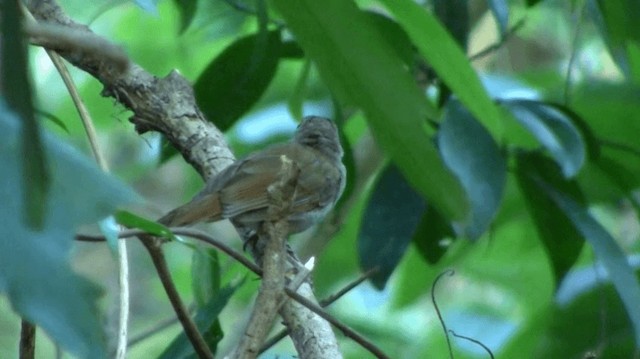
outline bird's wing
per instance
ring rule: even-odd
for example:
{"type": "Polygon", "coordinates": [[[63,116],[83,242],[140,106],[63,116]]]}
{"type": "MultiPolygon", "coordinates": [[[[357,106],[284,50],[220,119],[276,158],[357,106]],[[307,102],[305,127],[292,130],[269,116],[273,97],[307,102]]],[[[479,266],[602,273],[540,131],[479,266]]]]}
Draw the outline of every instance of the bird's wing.
{"type": "Polygon", "coordinates": [[[266,208],[268,204],[267,188],[278,179],[279,169],[281,166],[280,152],[270,149],[254,156],[250,156],[242,160],[235,165],[232,173],[220,180],[225,182],[220,187],[219,192],[223,210],[223,217],[228,218],[234,217],[240,214],[266,208]]]}

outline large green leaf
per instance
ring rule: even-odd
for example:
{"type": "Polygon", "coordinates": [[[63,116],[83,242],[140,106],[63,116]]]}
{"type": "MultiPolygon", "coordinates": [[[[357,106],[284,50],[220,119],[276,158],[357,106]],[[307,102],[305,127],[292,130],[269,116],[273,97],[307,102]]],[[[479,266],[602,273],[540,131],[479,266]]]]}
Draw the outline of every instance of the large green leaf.
{"type": "Polygon", "coordinates": [[[599,0],[590,2],[591,12],[594,15],[596,22],[614,60],[625,75],[629,77],[635,77],[636,80],[640,79],[640,64],[637,58],[633,52],[640,42],[640,29],[637,25],[636,16],[640,11],[640,2],[633,0],[620,0],[616,1],[599,0]]]}
{"type": "Polygon", "coordinates": [[[560,166],[565,177],[569,178],[575,176],[580,170],[584,164],[586,159],[585,143],[581,133],[568,117],[557,108],[541,102],[530,100],[519,99],[506,101],[502,104],[512,112],[515,118],[545,147],[560,166]]]}
{"type": "Polygon", "coordinates": [[[358,235],[358,255],[362,269],[367,270],[378,267],[377,271],[372,275],[371,280],[376,288],[383,289],[387,281],[405,253],[424,212],[426,205],[424,201],[409,185],[395,166],[389,165],[379,176],[366,207],[358,235]]]}
{"type": "Polygon", "coordinates": [[[432,144],[425,122],[426,118],[437,118],[437,112],[418,88],[397,52],[380,34],[374,23],[350,1],[340,0],[273,0],[272,2],[283,17],[307,56],[316,64],[325,83],[343,100],[351,101],[364,111],[376,139],[387,152],[416,190],[423,195],[447,218],[462,218],[466,212],[467,202],[461,187],[452,174],[447,170],[432,144]]]}
{"type": "Polygon", "coordinates": [[[426,261],[431,264],[436,264],[440,260],[447,250],[449,246],[444,246],[441,241],[447,238],[452,238],[456,236],[450,223],[445,220],[433,207],[428,207],[422,217],[412,240],[417,250],[426,261]]]}
{"type": "Polygon", "coordinates": [[[464,234],[471,239],[477,239],[488,227],[497,212],[502,199],[506,178],[506,163],[504,158],[493,139],[483,126],[475,120],[473,116],[456,101],[449,101],[444,116],[438,135],[438,147],[447,166],[454,172],[467,192],[471,205],[471,217],[468,222],[463,223],[464,234]]]}
{"type": "Polygon", "coordinates": [[[501,139],[502,127],[499,121],[501,117],[500,113],[485,90],[477,74],[471,66],[466,56],[453,38],[434,16],[412,0],[381,0],[394,15],[396,19],[408,34],[421,53],[458,98],[475,117],[496,139],[501,139]]]}
{"type": "Polygon", "coordinates": [[[560,284],[563,278],[575,263],[581,251],[584,241],[581,235],[564,213],[550,198],[541,194],[541,189],[538,180],[542,179],[550,185],[566,193],[570,193],[575,198],[582,198],[580,191],[575,181],[566,181],[561,174],[558,166],[550,160],[537,153],[527,154],[522,153],[517,156],[517,164],[516,177],[527,208],[535,224],[536,230],[545,248],[553,269],[556,287],[560,284]]]}
{"type": "Polygon", "coordinates": [[[50,198],[45,208],[45,222],[41,231],[34,231],[24,224],[19,214],[25,206],[23,193],[30,190],[30,184],[24,181],[20,173],[21,162],[27,160],[20,154],[19,135],[20,131],[19,120],[0,104],[0,161],[2,168],[0,179],[0,227],[2,231],[0,242],[0,292],[7,296],[13,308],[19,315],[41,327],[64,349],[82,358],[99,358],[105,355],[105,344],[96,303],[100,291],[92,284],[72,271],[69,264],[69,256],[76,228],[80,225],[94,222],[109,215],[117,205],[130,202],[138,197],[127,187],[101,172],[94,164],[65,144],[53,138],[45,138],[44,147],[48,155],[51,171],[50,198]]]}
{"type": "Polygon", "coordinates": [[[184,32],[191,24],[193,20],[197,10],[198,0],[174,0],[173,2],[178,9],[180,16],[180,33],[184,32]]]}
{"type": "Polygon", "coordinates": [[[469,17],[468,0],[434,0],[433,3],[434,13],[448,30],[458,43],[462,49],[467,49],[467,42],[469,34],[469,17]]]}
{"type": "Polygon", "coordinates": [[[576,228],[590,244],[596,254],[596,258],[600,261],[606,270],[611,281],[622,301],[633,327],[636,348],[640,347],[640,306],[640,283],[628,261],[627,257],[611,235],[593,218],[587,209],[582,206],[568,195],[539,180],[538,182],[544,191],[565,214],[576,228]]]}
{"type": "Polygon", "coordinates": [[[0,83],[2,87],[2,93],[8,106],[19,115],[23,123],[19,135],[23,141],[20,150],[21,156],[24,160],[20,163],[22,170],[22,180],[28,184],[29,191],[24,191],[25,205],[19,215],[34,229],[39,230],[43,228],[50,184],[49,172],[41,138],[40,126],[34,115],[31,87],[31,79],[29,75],[26,41],[22,31],[22,14],[18,2],[8,2],[3,4],[0,19],[2,39],[1,44],[0,83]]]}
{"type": "Polygon", "coordinates": [[[239,39],[228,47],[207,66],[194,85],[194,89],[200,108],[209,120],[213,122],[223,131],[227,129],[253,106],[267,88],[277,69],[280,55],[280,30],[261,32],[239,39]]]}
{"type": "MultiPolygon", "coordinates": [[[[531,350],[534,358],[584,358],[587,352],[598,352],[598,358],[632,358],[636,350],[633,340],[633,329],[623,305],[615,290],[599,267],[589,266],[572,272],[568,275],[559,289],[554,307],[551,312],[549,325],[543,333],[543,339],[537,343],[535,350],[531,350]]],[[[529,340],[522,337],[523,341],[529,340]]]]}

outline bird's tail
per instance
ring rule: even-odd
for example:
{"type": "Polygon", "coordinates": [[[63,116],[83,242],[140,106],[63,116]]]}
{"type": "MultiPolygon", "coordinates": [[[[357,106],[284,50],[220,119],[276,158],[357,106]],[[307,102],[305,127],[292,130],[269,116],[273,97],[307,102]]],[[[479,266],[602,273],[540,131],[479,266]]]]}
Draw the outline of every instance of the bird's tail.
{"type": "Polygon", "coordinates": [[[171,211],[159,219],[158,222],[170,227],[185,226],[200,222],[208,222],[220,220],[222,219],[222,208],[217,194],[212,195],[207,195],[195,198],[191,201],[171,211]]]}

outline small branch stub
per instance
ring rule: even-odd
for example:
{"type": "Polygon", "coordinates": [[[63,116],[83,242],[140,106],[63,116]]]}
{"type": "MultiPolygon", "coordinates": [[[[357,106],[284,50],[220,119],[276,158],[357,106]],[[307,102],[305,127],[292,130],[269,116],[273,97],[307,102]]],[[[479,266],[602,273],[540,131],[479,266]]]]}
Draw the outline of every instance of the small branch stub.
{"type": "Polygon", "coordinates": [[[286,252],[285,245],[288,233],[288,217],[292,203],[299,171],[294,163],[284,155],[281,159],[282,166],[278,176],[279,180],[268,187],[269,204],[267,218],[258,234],[258,240],[264,248],[262,263],[263,276],[259,292],[244,334],[231,357],[239,359],[249,359],[256,358],[264,341],[270,330],[277,315],[278,311],[284,300],[286,252]]]}

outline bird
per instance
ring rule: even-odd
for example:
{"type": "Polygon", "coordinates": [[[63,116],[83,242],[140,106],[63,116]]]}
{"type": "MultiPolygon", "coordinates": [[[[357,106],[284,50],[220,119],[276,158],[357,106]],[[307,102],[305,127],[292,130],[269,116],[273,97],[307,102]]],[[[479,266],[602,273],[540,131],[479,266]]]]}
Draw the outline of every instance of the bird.
{"type": "Polygon", "coordinates": [[[208,181],[203,189],[190,201],[164,215],[158,222],[170,227],[191,225],[200,222],[212,222],[229,219],[245,233],[256,233],[262,223],[266,220],[269,203],[268,187],[279,179],[281,167],[281,156],[286,156],[299,170],[291,205],[286,216],[288,224],[288,234],[302,232],[321,220],[333,207],[344,191],[346,180],[346,169],[342,161],[344,152],[340,142],[338,131],[334,122],[328,118],[317,116],[307,116],[299,124],[291,140],[250,154],[245,158],[237,160],[208,181]]]}

